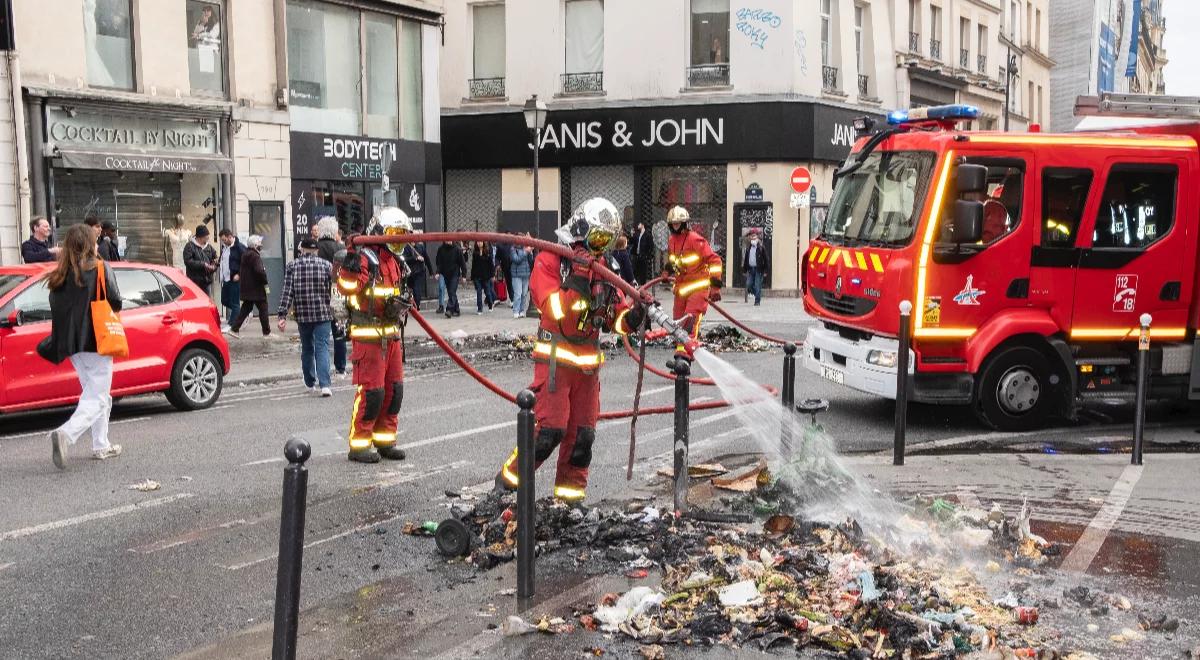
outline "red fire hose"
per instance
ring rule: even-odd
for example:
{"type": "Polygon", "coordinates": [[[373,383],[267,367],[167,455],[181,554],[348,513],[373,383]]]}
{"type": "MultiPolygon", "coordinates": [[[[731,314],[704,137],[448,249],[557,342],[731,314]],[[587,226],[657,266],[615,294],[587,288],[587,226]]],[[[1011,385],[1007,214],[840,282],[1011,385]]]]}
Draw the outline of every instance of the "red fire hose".
{"type": "MultiPolygon", "coordinates": [[[[749,327],[735,318],[720,305],[716,302],[709,301],[709,304],[737,327],[754,336],[769,342],[780,344],[792,343],[799,345],[804,342],[794,342],[764,334],[749,327]]],[[[644,293],[648,293],[658,284],[671,279],[666,276],[660,276],[639,287],[639,290],[644,293]]]]}

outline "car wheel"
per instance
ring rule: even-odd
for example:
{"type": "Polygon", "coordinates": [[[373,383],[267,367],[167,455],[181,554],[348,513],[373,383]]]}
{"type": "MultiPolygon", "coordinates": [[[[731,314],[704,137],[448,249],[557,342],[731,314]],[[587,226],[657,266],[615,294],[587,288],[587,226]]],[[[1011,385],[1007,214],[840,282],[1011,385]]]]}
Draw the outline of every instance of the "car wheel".
{"type": "Polygon", "coordinates": [[[977,381],[975,407],[976,414],[984,424],[1002,431],[1021,431],[1037,429],[1046,426],[1060,397],[1056,385],[1058,381],[1048,366],[1046,356],[1036,349],[1025,346],[1016,346],[1001,350],[988,360],[977,381]]]}
{"type": "Polygon", "coordinates": [[[167,395],[169,402],[177,408],[185,411],[203,409],[212,405],[219,397],[223,382],[223,371],[217,359],[209,351],[193,348],[184,351],[178,357],[172,370],[171,383],[167,395]]]}

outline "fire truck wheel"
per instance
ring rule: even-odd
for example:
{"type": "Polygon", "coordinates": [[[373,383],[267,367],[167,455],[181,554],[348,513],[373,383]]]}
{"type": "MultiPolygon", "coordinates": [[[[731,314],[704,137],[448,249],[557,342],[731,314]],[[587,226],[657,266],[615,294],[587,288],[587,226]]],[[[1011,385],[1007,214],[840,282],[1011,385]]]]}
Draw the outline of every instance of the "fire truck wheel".
{"type": "Polygon", "coordinates": [[[1009,431],[1033,430],[1045,426],[1054,409],[1054,403],[1057,397],[1051,384],[1051,373],[1046,356],[1036,349],[1026,346],[1014,346],[1000,351],[989,359],[982,372],[978,382],[975,410],[982,422],[998,430],[1009,431]]]}

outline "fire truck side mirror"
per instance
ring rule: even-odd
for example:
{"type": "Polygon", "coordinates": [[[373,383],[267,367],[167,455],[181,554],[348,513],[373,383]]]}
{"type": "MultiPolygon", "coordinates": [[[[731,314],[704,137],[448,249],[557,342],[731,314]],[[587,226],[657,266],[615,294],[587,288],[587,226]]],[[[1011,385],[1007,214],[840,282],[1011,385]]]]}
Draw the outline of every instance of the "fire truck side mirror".
{"type": "Polygon", "coordinates": [[[959,164],[956,170],[957,192],[961,195],[969,193],[982,193],[987,192],[987,167],[981,165],[971,164],[959,164]]]}
{"type": "Polygon", "coordinates": [[[954,216],[948,234],[949,241],[958,244],[978,243],[981,239],[984,215],[983,203],[976,201],[956,200],[954,208],[954,216]]]}

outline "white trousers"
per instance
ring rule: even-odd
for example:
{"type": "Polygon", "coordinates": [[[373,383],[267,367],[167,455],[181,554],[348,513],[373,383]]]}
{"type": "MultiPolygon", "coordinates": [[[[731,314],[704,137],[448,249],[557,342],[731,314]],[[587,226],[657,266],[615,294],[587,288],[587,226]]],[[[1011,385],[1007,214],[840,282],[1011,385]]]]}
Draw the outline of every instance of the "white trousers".
{"type": "Polygon", "coordinates": [[[75,369],[82,388],[81,397],[73,414],[58,430],[66,436],[70,443],[74,444],[81,435],[90,428],[92,437],[92,446],[93,452],[109,448],[108,430],[112,399],[110,394],[113,371],[113,362],[111,357],[91,352],[84,352],[71,355],[70,360],[75,369]]]}

